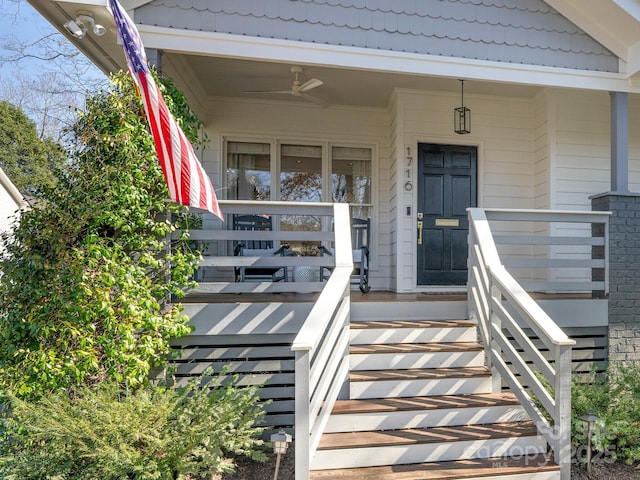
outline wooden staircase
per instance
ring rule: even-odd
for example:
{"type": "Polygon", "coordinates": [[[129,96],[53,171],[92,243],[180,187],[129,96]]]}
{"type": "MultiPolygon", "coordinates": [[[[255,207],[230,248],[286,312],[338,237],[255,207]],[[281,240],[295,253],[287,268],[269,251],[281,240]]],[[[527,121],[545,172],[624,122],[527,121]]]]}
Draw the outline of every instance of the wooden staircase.
{"type": "Polygon", "coordinates": [[[548,447],[512,393],[491,393],[491,376],[484,364],[484,350],[477,340],[476,326],[468,320],[359,320],[351,318],[350,372],[347,399],[337,401],[311,464],[310,479],[359,480],[401,480],[479,478],[550,480],[560,478],[560,471],[547,453],[548,447]]]}

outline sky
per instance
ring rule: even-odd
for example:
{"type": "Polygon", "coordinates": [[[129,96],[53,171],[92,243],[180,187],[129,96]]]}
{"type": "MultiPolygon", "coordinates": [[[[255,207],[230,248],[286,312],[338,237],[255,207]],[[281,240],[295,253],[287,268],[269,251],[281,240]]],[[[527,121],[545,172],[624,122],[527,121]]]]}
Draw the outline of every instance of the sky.
{"type": "MultiPolygon", "coordinates": [[[[16,0],[0,0],[0,58],[10,57],[14,53],[6,49],[6,45],[16,39],[27,41],[34,41],[55,30],[45,19],[36,12],[26,0],[14,1],[16,0]]],[[[37,73],[38,62],[34,61],[20,61],[19,63],[5,62],[0,63],[0,75],[4,78],[10,78],[11,75],[21,71],[26,73],[30,71],[37,73]]]]}
{"type": "MultiPolygon", "coordinates": [[[[11,61],[17,56],[12,47],[18,44],[32,44],[51,34],[55,35],[46,41],[57,53],[61,48],[57,43],[62,42],[64,48],[76,49],[25,0],[0,0],[0,100],[5,100],[21,108],[35,123],[41,135],[59,139],[64,128],[74,120],[76,109],[82,107],[87,85],[93,85],[92,79],[105,79],[104,75],[96,68],[84,61],[84,65],[79,63],[80,56],[71,62],[65,62],[22,57],[17,61],[11,61]]],[[[31,48],[28,53],[47,56],[48,52],[31,48]]]]}

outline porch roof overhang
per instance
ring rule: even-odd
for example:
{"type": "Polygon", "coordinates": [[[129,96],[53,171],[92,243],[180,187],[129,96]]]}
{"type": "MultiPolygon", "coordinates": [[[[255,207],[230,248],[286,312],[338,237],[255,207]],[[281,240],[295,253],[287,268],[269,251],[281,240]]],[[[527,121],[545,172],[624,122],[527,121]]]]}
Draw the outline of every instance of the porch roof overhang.
{"type": "MultiPolygon", "coordinates": [[[[322,99],[332,105],[346,105],[385,108],[394,89],[408,89],[458,91],[458,77],[473,81],[465,85],[467,93],[530,97],[545,87],[640,93],[640,84],[636,78],[640,63],[633,60],[636,51],[640,52],[640,14],[635,13],[640,7],[631,0],[547,0],[551,5],[587,31],[618,55],[626,64],[626,73],[612,73],[407,53],[267,38],[244,36],[143,25],[138,26],[145,47],[163,52],[163,64],[171,75],[180,77],[177,81],[202,103],[214,97],[248,98],[242,91],[280,89],[291,82],[290,65],[302,65],[305,69],[305,78],[322,78],[322,99]],[[603,4],[615,6],[615,14],[598,16],[603,4]],[[618,28],[607,28],[593,18],[604,19],[608,25],[617,22],[618,28]],[[591,5],[589,9],[582,8],[585,2],[591,5]],[[605,33],[620,30],[618,34],[605,33]],[[374,73],[376,82],[370,81],[374,73]]],[[[46,2],[29,0],[32,5],[71,41],[105,73],[127,67],[106,0],[73,0],[46,2]],[[81,39],[72,38],[62,26],[66,20],[75,18],[78,11],[90,11],[108,30],[102,38],[88,35],[81,39]]],[[[121,0],[126,9],[134,9],[148,2],[144,0],[121,0]]]]}

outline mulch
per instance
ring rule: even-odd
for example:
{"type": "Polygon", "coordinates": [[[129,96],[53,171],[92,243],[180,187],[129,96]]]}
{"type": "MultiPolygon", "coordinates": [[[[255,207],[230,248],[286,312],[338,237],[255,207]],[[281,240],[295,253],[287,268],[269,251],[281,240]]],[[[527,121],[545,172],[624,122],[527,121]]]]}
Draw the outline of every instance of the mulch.
{"type": "Polygon", "coordinates": [[[640,479],[640,464],[628,465],[623,462],[618,461],[614,462],[605,462],[592,464],[590,473],[587,472],[586,466],[581,465],[572,467],[571,480],[625,480],[640,479]]]}
{"type": "MultiPolygon", "coordinates": [[[[236,471],[233,473],[224,474],[212,480],[274,480],[276,461],[276,455],[270,452],[267,460],[263,463],[253,461],[245,457],[240,457],[235,459],[236,471]]],[[[281,456],[278,478],[278,480],[295,480],[295,456],[294,449],[291,445],[286,454],[281,456]]]]}

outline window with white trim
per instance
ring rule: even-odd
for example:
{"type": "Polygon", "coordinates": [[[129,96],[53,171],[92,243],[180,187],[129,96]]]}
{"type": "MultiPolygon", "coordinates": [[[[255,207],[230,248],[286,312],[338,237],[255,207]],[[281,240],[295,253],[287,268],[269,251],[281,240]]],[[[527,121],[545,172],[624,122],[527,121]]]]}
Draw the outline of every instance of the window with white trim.
{"type": "Polygon", "coordinates": [[[280,144],[274,160],[270,143],[228,141],[226,145],[227,159],[227,198],[239,200],[279,200],[295,202],[326,202],[351,203],[353,217],[366,218],[371,215],[372,203],[372,148],[331,145],[305,145],[290,143],[280,144]],[[327,168],[322,164],[327,161],[327,168]]]}

